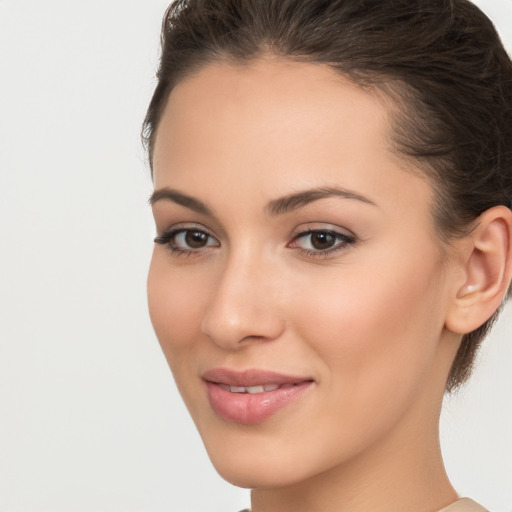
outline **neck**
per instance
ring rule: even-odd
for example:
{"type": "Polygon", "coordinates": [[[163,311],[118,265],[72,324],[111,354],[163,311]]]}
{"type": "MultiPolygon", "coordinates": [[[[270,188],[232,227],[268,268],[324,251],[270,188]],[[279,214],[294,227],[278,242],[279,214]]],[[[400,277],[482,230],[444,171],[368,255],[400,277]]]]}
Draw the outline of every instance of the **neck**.
{"type": "Polygon", "coordinates": [[[254,489],[251,494],[252,512],[367,512],[372,509],[381,512],[435,512],[455,501],[458,497],[447,477],[442,458],[439,440],[437,416],[436,421],[428,422],[428,417],[436,417],[430,413],[427,417],[420,411],[413,411],[387,437],[354,458],[309,479],[284,488],[254,489]]]}

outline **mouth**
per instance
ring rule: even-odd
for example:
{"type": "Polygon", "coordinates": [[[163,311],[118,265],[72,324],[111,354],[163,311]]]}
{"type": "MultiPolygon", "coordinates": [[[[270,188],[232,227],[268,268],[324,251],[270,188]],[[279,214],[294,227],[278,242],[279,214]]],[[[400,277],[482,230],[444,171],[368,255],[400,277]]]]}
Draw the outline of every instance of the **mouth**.
{"type": "Polygon", "coordinates": [[[213,383],[220,386],[221,388],[233,393],[241,393],[258,394],[266,392],[276,391],[277,389],[281,389],[298,385],[298,383],[280,385],[276,384],[257,385],[247,386],[231,386],[220,382],[218,383],[213,383]]]}
{"type": "Polygon", "coordinates": [[[208,398],[211,406],[216,415],[227,421],[247,425],[262,422],[282,409],[296,401],[309,389],[313,386],[314,380],[308,377],[298,377],[260,370],[248,370],[241,372],[234,371],[226,368],[218,368],[205,372],[202,376],[206,386],[208,398]]]}

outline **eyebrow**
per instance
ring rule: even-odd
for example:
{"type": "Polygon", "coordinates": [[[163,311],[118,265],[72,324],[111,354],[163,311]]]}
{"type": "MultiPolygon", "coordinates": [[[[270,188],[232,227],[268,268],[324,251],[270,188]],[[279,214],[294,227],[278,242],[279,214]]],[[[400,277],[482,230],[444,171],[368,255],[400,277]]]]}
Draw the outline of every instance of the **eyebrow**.
{"type": "MultiPolygon", "coordinates": [[[[290,212],[301,208],[312,202],[322,199],[333,197],[340,197],[344,199],[356,200],[370,205],[377,206],[374,202],[363,196],[353,191],[339,187],[319,187],[298,192],[272,200],[265,206],[265,210],[270,216],[275,216],[290,212]]],[[[197,199],[170,188],[164,187],[153,192],[149,199],[149,203],[151,206],[160,201],[167,200],[188,208],[200,214],[212,216],[212,210],[204,203],[197,199]]]]}
{"type": "Polygon", "coordinates": [[[333,197],[340,197],[344,199],[356,200],[370,205],[377,206],[374,202],[367,198],[353,191],[339,187],[320,187],[295,193],[270,201],[265,208],[268,214],[273,216],[282,214],[299,209],[312,202],[322,199],[333,197]]]}
{"type": "Polygon", "coordinates": [[[200,214],[212,216],[212,211],[201,201],[192,197],[172,189],[166,187],[154,191],[149,199],[149,203],[152,207],[157,201],[168,200],[188,208],[200,214]]]}

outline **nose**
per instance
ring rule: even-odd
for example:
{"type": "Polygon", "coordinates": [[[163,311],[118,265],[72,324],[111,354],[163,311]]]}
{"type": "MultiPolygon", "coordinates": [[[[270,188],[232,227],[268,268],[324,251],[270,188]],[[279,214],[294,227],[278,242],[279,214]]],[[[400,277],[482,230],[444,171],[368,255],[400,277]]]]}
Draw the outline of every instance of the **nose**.
{"type": "Polygon", "coordinates": [[[278,307],[279,297],[279,282],[270,262],[264,263],[261,259],[231,255],[227,260],[219,274],[219,278],[208,302],[201,326],[203,332],[218,346],[227,350],[236,350],[250,342],[259,342],[275,340],[283,333],[285,324],[278,307]]]}

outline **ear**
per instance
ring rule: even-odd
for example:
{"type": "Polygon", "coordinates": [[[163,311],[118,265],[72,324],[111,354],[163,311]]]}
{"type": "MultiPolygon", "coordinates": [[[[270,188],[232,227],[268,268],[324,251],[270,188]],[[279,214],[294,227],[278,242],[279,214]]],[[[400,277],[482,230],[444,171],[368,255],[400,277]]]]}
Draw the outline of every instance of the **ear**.
{"type": "Polygon", "coordinates": [[[476,329],[486,322],[499,307],[507,293],[512,276],[512,211],[504,206],[496,206],[484,212],[477,220],[476,227],[456,249],[459,253],[462,268],[461,279],[455,284],[450,307],[447,316],[445,324],[446,328],[453,332],[460,334],[466,334],[476,329]]]}

